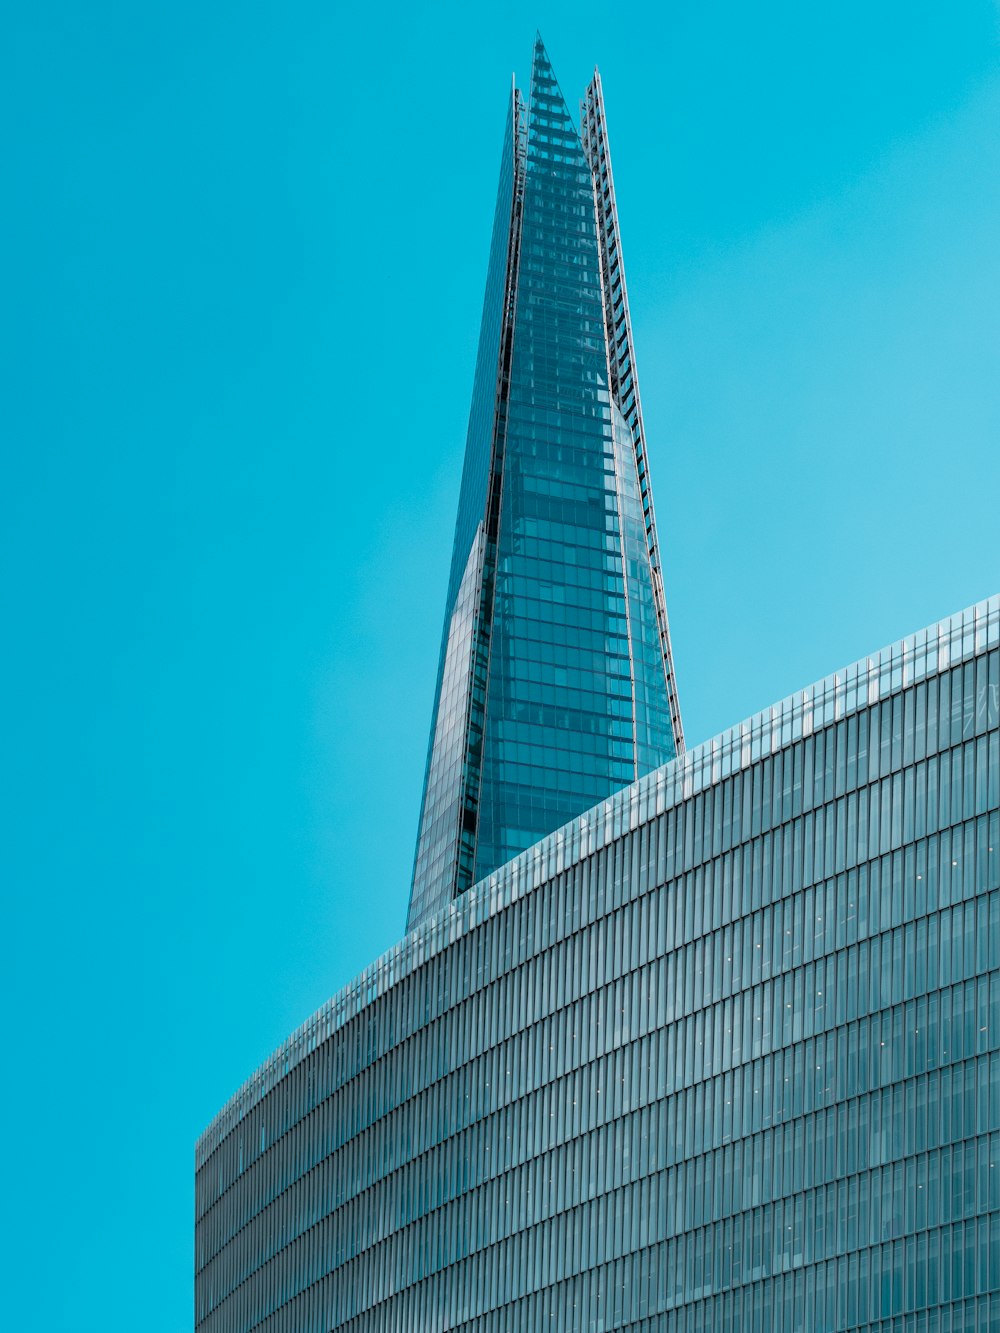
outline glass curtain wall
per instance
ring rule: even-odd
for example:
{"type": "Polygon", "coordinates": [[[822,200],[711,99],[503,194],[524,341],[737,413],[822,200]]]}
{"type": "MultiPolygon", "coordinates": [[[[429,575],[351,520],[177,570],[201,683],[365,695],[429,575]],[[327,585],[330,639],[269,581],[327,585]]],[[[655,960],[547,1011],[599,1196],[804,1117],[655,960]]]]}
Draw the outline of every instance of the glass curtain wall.
{"type": "Polygon", "coordinates": [[[614,316],[622,286],[616,217],[605,208],[599,226],[595,186],[609,171],[606,151],[590,160],[540,40],[535,48],[528,104],[514,93],[505,146],[436,701],[408,921],[408,929],[568,819],[677,754],[677,710],[633,372],[621,381],[627,417],[612,393],[606,308],[614,316]],[[616,297],[603,289],[612,273],[616,297]]]}
{"type": "Polygon", "coordinates": [[[412,933],[293,1036],[206,1130],[197,1152],[196,1313],[198,1333],[338,1329],[379,1333],[429,1328],[495,1333],[516,1329],[675,1331],[949,1333],[1000,1328],[1000,598],[995,598],[830,677],[650,774],[533,846],[412,933]]]}

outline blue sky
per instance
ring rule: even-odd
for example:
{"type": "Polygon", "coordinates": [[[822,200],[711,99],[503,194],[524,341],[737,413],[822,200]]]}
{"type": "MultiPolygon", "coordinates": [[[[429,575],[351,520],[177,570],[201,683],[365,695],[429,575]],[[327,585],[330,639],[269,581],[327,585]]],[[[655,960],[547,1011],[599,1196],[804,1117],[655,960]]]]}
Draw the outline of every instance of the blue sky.
{"type": "Polygon", "coordinates": [[[512,69],[525,84],[536,25],[572,102],[598,62],[603,75],[682,707],[692,743],[869,651],[1000,589],[1000,9],[990,1],[637,5],[605,32],[606,5],[510,3],[481,9],[281,3],[38,4],[6,14],[0,86],[4,122],[0,390],[7,473],[3,489],[5,733],[5,1094],[10,1328],[171,1331],[190,1328],[194,1139],[218,1108],[291,1029],[398,937],[403,927],[506,97],[512,69]]]}

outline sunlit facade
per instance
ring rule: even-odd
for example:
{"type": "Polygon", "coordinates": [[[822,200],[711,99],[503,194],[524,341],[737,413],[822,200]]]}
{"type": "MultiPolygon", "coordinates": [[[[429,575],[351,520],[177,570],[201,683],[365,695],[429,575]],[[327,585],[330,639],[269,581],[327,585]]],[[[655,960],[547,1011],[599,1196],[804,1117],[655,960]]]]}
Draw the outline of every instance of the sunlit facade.
{"type": "Polygon", "coordinates": [[[457,1330],[479,1333],[640,1331],[953,1333],[1000,1329],[1000,598],[994,598],[872,656],[667,763],[568,822],[429,917],[290,1038],[217,1117],[197,1145],[196,1323],[200,1333],[457,1330]]]}
{"type": "Polygon", "coordinates": [[[595,72],[579,120],[569,112],[540,39],[535,46],[528,100],[513,88],[508,112],[408,919],[410,930],[540,837],[681,752],[683,745],[651,493],[600,79],[595,72]]]}

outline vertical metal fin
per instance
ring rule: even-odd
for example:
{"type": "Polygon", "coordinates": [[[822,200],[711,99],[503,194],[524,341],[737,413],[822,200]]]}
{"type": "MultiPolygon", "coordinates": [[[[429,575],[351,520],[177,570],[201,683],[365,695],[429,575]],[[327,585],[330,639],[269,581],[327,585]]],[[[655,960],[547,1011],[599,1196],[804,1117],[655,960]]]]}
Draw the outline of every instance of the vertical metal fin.
{"type": "Polygon", "coordinates": [[[667,691],[677,753],[684,751],[683,729],[677,690],[657,534],[648,471],[647,454],[625,277],[600,75],[596,69],[581,106],[583,144],[593,177],[601,246],[601,260],[612,394],[631,430],[642,497],[648,550],[652,572],[654,598],[667,679],[667,691]]]}

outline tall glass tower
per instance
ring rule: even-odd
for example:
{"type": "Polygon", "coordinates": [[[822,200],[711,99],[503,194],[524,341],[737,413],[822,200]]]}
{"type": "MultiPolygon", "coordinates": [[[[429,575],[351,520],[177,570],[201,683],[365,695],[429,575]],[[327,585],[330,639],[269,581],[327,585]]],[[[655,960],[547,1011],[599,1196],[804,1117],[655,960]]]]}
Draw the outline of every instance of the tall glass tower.
{"type": "Polygon", "coordinates": [[[683,747],[600,81],[596,72],[582,105],[581,125],[571,116],[540,38],[534,48],[529,100],[512,88],[504,143],[407,927],[413,929],[470,886],[567,821],[677,755],[683,747]]]}

